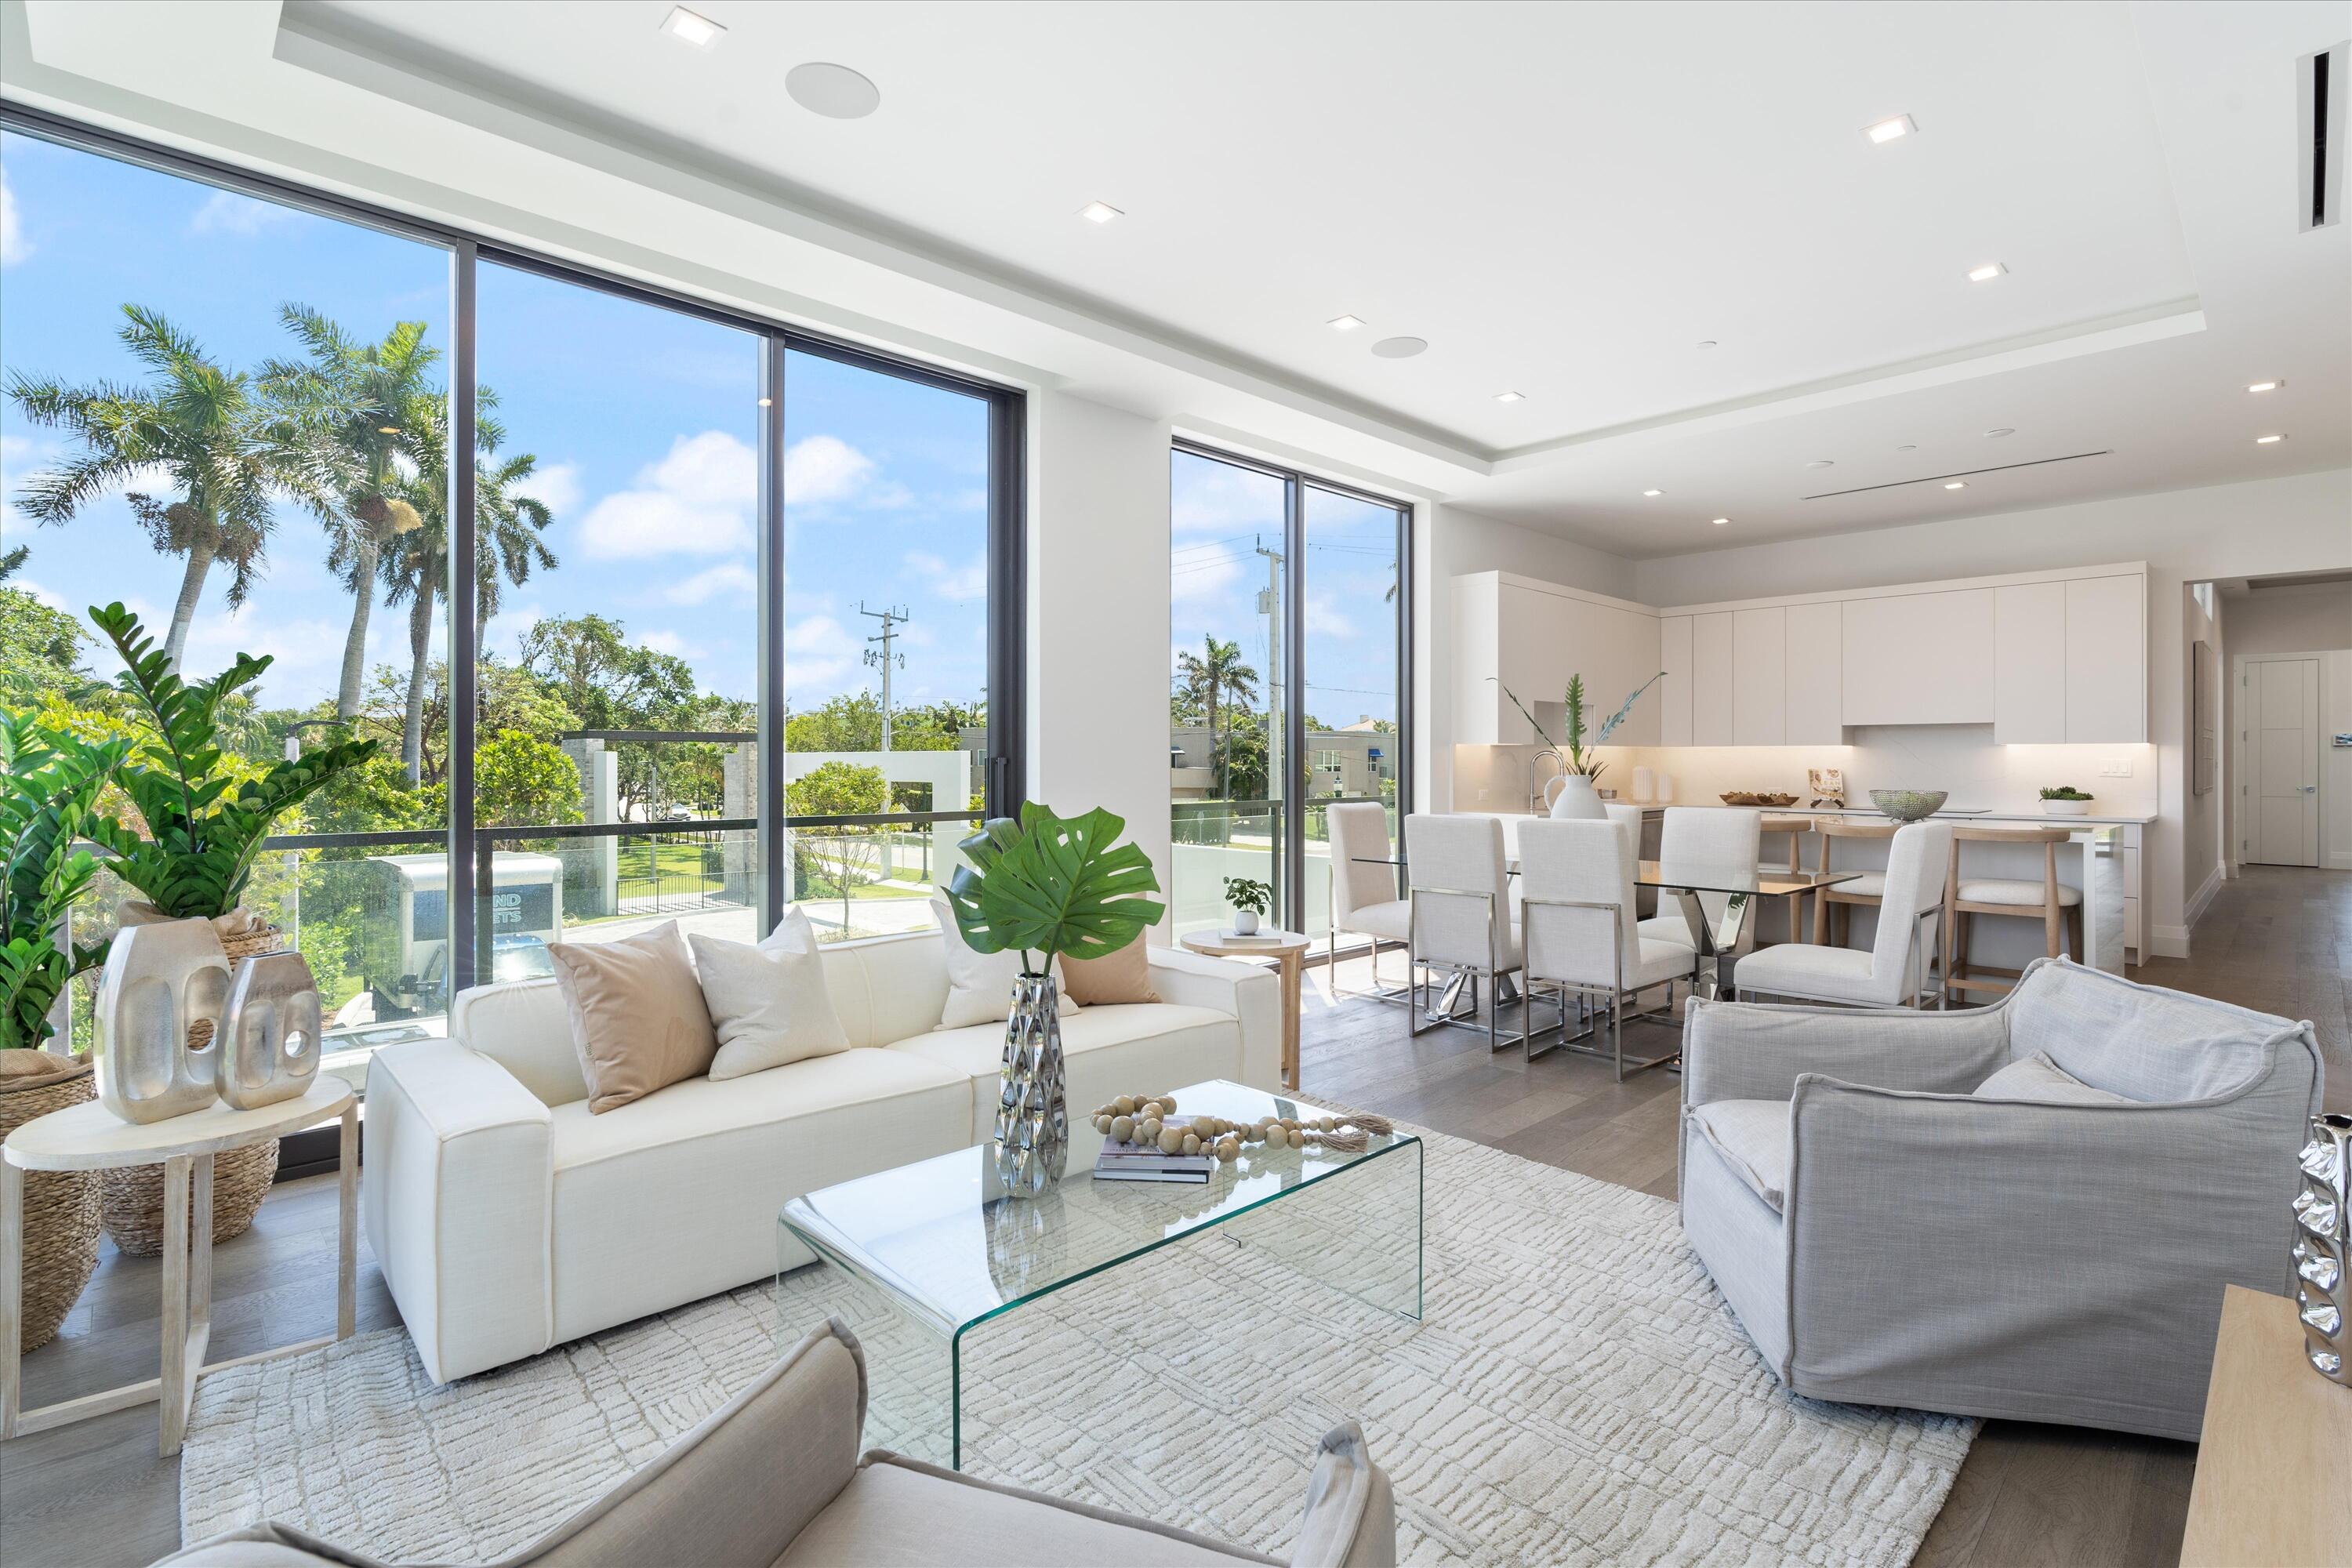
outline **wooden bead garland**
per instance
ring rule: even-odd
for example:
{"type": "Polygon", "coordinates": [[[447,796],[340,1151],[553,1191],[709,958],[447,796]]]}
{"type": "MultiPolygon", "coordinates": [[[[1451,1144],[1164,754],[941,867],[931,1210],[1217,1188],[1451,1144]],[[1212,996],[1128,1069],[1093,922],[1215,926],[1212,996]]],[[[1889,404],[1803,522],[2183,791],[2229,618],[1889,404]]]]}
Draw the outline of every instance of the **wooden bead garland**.
{"type": "Polygon", "coordinates": [[[1265,1117],[1253,1122],[1238,1122],[1217,1117],[1196,1117],[1182,1125],[1171,1121],[1178,1106],[1172,1093],[1120,1096],[1093,1113],[1095,1130],[1115,1142],[1137,1147],[1156,1147],[1164,1154],[1211,1155],[1226,1164],[1236,1161],[1246,1144],[1262,1144],[1270,1149],[1318,1147],[1336,1152],[1360,1152],[1369,1148],[1370,1137],[1391,1134],[1395,1126],[1389,1119],[1360,1111],[1307,1119],[1265,1117]]]}

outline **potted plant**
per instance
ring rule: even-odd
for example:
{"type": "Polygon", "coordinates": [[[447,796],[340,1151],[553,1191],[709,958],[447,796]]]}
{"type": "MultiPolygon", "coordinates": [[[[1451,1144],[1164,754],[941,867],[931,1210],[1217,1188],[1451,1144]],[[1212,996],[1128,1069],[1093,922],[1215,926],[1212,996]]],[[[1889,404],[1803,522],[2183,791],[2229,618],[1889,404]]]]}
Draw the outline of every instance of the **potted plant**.
{"type": "Polygon", "coordinates": [[[2085,816],[2095,796],[2070,786],[2043,787],[2039,793],[2042,809],[2047,816],[2085,816]]]}
{"type": "Polygon", "coordinates": [[[946,895],[966,945],[982,953],[1019,951],[1023,962],[1008,1024],[994,1131],[997,1173],[1009,1192],[1042,1193],[1060,1175],[1066,1156],[1067,1112],[1054,959],[1058,953],[1082,959],[1106,956],[1125,947],[1164,914],[1164,906],[1145,896],[1160,890],[1150,859],[1136,844],[1118,844],[1124,819],[1099,808],[1067,820],[1034,802],[1024,805],[1020,819],[992,818],[958,846],[968,864],[957,868],[946,895]]]}
{"type": "Polygon", "coordinates": [[[1226,900],[1234,906],[1234,931],[1238,936],[1256,934],[1261,918],[1270,914],[1272,900],[1272,889],[1266,882],[1248,879],[1229,877],[1224,879],[1223,885],[1226,900]]]}
{"type": "Polygon", "coordinates": [[[1618,710],[1601,723],[1586,744],[1585,690],[1580,674],[1571,675],[1564,694],[1566,747],[1559,747],[1507,686],[1496,681],[1538,737],[1561,756],[1566,777],[1559,794],[1550,801],[1549,813],[1555,818],[1603,819],[1607,814],[1595,791],[1594,782],[1607,764],[1595,754],[1628,716],[1640,697],[1665,674],[1662,670],[1629,695],[1618,710]]]}
{"type": "MultiPolygon", "coordinates": [[[[78,844],[128,743],[118,740],[92,744],[42,724],[33,713],[0,711],[0,762],[5,764],[5,788],[0,788],[0,846],[6,857],[0,885],[0,1141],[30,1120],[92,1099],[95,1088],[89,1059],[44,1048],[56,1034],[52,1015],[73,978],[102,962],[103,945],[73,943],[67,917],[96,877],[99,862],[78,844]]],[[[19,1350],[29,1352],[52,1338],[95,1268],[100,1230],[99,1185],[93,1172],[30,1173],[24,1178],[22,1287],[19,1350]]]]}
{"type": "MultiPolygon", "coordinates": [[[[91,821],[88,837],[116,856],[109,869],[144,897],[123,904],[124,924],[192,919],[211,922],[232,964],[279,947],[279,932],[239,903],[272,823],[317,789],[375,755],[379,742],[345,740],[303,751],[250,778],[227,763],[218,743],[216,719],[222,700],[259,679],[273,660],[240,653],[229,669],[207,681],[184,682],[134,616],[118,603],[89,612],[125,666],[117,684],[146,727],[120,763],[116,778],[142,818],[143,832],[100,816],[91,821]]],[[[162,1250],[162,1167],[111,1169],[101,1175],[106,1229],[126,1254],[154,1257],[162,1250]]],[[[275,1173],[278,1148],[269,1142],[218,1156],[215,1171],[214,1240],[226,1241],[246,1231],[275,1173]]],[[[190,1030],[190,1044],[200,1047],[210,1036],[212,1024],[200,1019],[190,1030]]]]}

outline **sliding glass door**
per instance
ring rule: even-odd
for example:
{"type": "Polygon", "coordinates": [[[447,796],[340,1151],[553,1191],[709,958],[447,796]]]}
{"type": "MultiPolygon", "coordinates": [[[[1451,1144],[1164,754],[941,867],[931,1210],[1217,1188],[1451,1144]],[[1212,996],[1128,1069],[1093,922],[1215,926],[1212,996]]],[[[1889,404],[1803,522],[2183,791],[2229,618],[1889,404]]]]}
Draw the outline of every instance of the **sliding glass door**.
{"type": "Polygon", "coordinates": [[[1326,812],[1333,803],[1372,800],[1388,806],[1392,834],[1405,792],[1410,593],[1405,576],[1411,508],[1285,470],[1181,444],[1171,454],[1171,792],[1173,918],[1177,932],[1230,926],[1240,880],[1266,885],[1276,923],[1320,936],[1328,927],[1330,867],[1326,812]]]}

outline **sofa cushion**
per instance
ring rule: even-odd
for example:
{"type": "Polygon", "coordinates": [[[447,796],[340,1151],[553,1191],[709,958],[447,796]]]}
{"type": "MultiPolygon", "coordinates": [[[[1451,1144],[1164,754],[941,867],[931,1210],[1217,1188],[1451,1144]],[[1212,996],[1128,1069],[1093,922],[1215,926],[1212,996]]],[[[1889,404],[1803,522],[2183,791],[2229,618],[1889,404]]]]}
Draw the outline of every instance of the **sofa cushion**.
{"type": "Polygon", "coordinates": [[[708,1075],[722,1080],[849,1048],[850,1044],[830,1000],[818,946],[804,913],[793,907],[772,934],[755,946],[696,933],[688,937],[704,997],[719,1044],[708,1075]]]}
{"type": "Polygon", "coordinates": [[[679,926],[674,920],[635,935],[598,942],[552,943],[547,948],[569,1016],[593,1113],[611,1110],[670,1085],[708,1072],[719,1042],[679,926]]]}
{"type": "Polygon", "coordinates": [[[828,994],[852,1047],[884,1047],[937,1026],[948,994],[943,939],[939,931],[927,930],[886,937],[824,943],[820,949],[828,994]]]}
{"type": "Polygon", "coordinates": [[[2183,993],[2147,986],[2068,962],[2042,960],[2032,965],[2009,999],[2011,1048],[2020,1058],[2042,1052],[2066,1074],[2092,1086],[2150,1103],[2189,1101],[2222,1097],[2266,1075],[2273,1062],[2273,1043],[2296,1031],[2288,1020],[2183,993]]]}
{"type": "MultiPolygon", "coordinates": [[[[950,989],[935,1027],[945,1032],[1010,1018],[1013,984],[1022,973],[1023,953],[1013,949],[985,954],[968,945],[944,898],[934,896],[930,908],[941,930],[942,952],[950,989]]],[[[1059,984],[1058,1012],[1065,1019],[1076,1013],[1079,1005],[1070,993],[1058,955],[1048,966],[1059,984]]]]}
{"type": "Polygon", "coordinates": [[[912,1464],[886,1455],[862,1466],[849,1483],[776,1561],[775,1568],[892,1568],[951,1561],[964,1568],[1032,1568],[1037,1564],[1119,1564],[1123,1568],[1269,1563],[1274,1560],[1243,1553],[1175,1529],[912,1464]]]}
{"type": "Polygon", "coordinates": [[[1790,1104],[1784,1100],[1718,1100],[1690,1109],[1688,1115],[1699,1131],[1727,1165],[1765,1203],[1777,1212],[1781,1210],[1791,1152],[1790,1104]]]}
{"type": "MultiPolygon", "coordinates": [[[[1232,1016],[1203,1007],[1166,1005],[1105,1005],[1060,1019],[1060,1030],[1066,1060],[1066,1095],[1073,1118],[1082,1117],[1123,1092],[1151,1093],[1212,1079],[1241,1079],[1242,1045],[1239,1022],[1232,1016]]],[[[971,1085],[971,1142],[992,1137],[1006,1026],[997,1022],[913,1037],[890,1047],[893,1052],[920,1058],[961,1075],[971,1085]]]]}
{"type": "Polygon", "coordinates": [[[589,1090],[572,1039],[572,1026],[563,998],[553,977],[545,977],[467,988],[454,997],[449,1015],[449,1035],[502,1067],[542,1103],[555,1107],[587,1099],[589,1090]]]}
{"type": "Polygon", "coordinates": [[[908,1053],[853,1048],[728,1080],[692,1079],[597,1117],[582,1101],[556,1108],[550,1118],[553,1172],[552,1280],[554,1339],[562,1341],[763,1278],[778,1267],[777,1214],[785,1201],[820,1187],[970,1145],[971,1087],[968,1077],[908,1053]]]}
{"type": "Polygon", "coordinates": [[[2045,1053],[2037,1053],[2031,1057],[2013,1061],[1991,1074],[1971,1092],[1975,1098],[2074,1104],[2129,1103],[2127,1097],[2087,1085],[2059,1068],[2045,1053]]]}
{"type": "Polygon", "coordinates": [[[1095,958],[1059,957],[1062,973],[1073,1001],[1084,1006],[1127,1004],[1157,1004],[1163,1000],[1150,984],[1150,953],[1143,932],[1139,930],[1134,939],[1123,947],[1095,958]]]}

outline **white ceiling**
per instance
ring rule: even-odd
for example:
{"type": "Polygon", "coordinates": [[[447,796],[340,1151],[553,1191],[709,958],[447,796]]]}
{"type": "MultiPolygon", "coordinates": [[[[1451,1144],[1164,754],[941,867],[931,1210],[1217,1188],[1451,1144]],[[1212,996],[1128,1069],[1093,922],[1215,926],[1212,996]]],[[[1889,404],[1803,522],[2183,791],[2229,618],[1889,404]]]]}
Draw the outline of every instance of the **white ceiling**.
{"type": "MultiPolygon", "coordinates": [[[[541,242],[612,255],[589,231],[625,235],[657,273],[717,248],[616,194],[725,208],[739,193],[818,221],[757,218],[768,253],[730,248],[727,268],[946,358],[1009,364],[1211,433],[1230,430],[1635,556],[2347,465],[2352,458],[2352,262],[2346,228],[2300,235],[2294,223],[2294,57],[2340,40],[2340,5],[894,5],[698,3],[730,32],[706,52],[658,31],[669,0],[305,0],[158,7],[6,0],[27,16],[40,64],[290,142],[275,158],[454,216],[469,193],[541,242]],[[783,97],[783,73],[808,59],[849,64],[880,86],[881,110],[857,122],[819,119],[783,97]],[[2108,456],[1818,501],[1805,496],[2093,451],[2108,456]],[[1861,128],[1907,111],[1920,134],[1874,147],[1861,128]],[[1375,359],[1370,342],[1401,332],[1431,341],[1419,358],[1375,359]],[[1075,216],[1097,198],[1127,214],[1106,226],[1075,216]],[[1998,258],[2009,275],[1970,285],[1968,268],[1998,258]],[[1321,323],[1346,311],[1370,325],[1344,335],[1321,323]]],[[[69,92],[19,65],[0,72],[20,96],[69,92]]],[[[193,129],[253,161],[266,142],[193,129]]]]}

